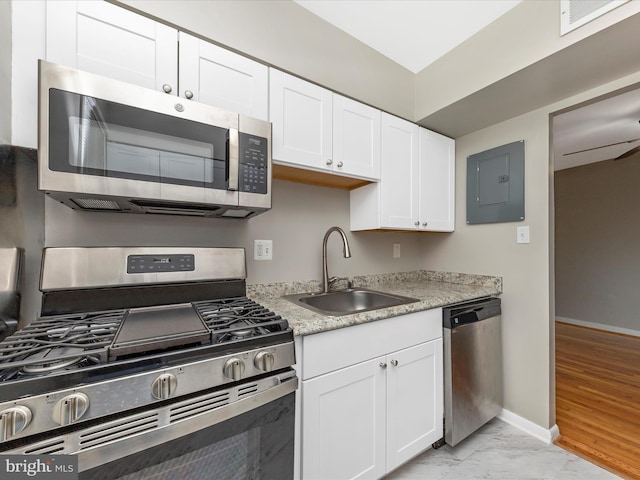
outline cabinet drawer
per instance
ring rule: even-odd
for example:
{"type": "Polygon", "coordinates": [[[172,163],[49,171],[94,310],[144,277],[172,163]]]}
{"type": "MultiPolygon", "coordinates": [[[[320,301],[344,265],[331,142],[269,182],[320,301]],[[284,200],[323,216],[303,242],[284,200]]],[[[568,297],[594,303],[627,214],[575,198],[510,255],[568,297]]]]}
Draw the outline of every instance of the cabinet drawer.
{"type": "Polygon", "coordinates": [[[442,309],[438,308],[414,313],[302,337],[302,357],[300,361],[302,369],[302,379],[304,380],[399,350],[442,337],[442,309]]]}

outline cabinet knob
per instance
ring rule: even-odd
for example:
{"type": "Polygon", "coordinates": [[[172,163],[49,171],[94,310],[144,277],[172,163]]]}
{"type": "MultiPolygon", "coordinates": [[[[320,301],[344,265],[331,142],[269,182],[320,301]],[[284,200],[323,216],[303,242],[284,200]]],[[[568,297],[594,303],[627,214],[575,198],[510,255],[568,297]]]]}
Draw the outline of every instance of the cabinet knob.
{"type": "Polygon", "coordinates": [[[328,159],[326,162],[327,167],[328,166],[331,166],[333,163],[332,159],[328,159]]]}
{"type": "Polygon", "coordinates": [[[424,227],[426,227],[428,224],[428,222],[423,222],[422,225],[424,227]]]}
{"type": "Polygon", "coordinates": [[[387,364],[385,362],[381,362],[379,365],[382,369],[386,369],[387,368],[387,364]]]}
{"type": "Polygon", "coordinates": [[[420,226],[420,222],[418,221],[417,220],[414,224],[416,227],[420,226]]]}
{"type": "Polygon", "coordinates": [[[185,98],[190,99],[192,99],[194,95],[192,91],[188,90],[187,90],[184,92],[185,98]]]}
{"type": "Polygon", "coordinates": [[[394,366],[394,367],[398,365],[398,361],[394,359],[393,361],[392,359],[390,363],[394,366]]]}
{"type": "Polygon", "coordinates": [[[164,84],[162,87],[163,91],[168,94],[172,92],[172,88],[171,85],[167,84],[164,84]]]}
{"type": "Polygon", "coordinates": [[[339,168],[343,167],[343,163],[344,162],[340,161],[337,163],[337,167],[339,168]]]}

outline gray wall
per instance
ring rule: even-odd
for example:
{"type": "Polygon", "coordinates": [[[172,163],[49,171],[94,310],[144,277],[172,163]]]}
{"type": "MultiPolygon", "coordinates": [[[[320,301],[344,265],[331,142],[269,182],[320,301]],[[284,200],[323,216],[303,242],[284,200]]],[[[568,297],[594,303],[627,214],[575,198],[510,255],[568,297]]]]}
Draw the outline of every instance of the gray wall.
{"type": "Polygon", "coordinates": [[[548,164],[548,117],[545,111],[537,111],[456,139],[456,232],[449,237],[426,237],[421,239],[424,266],[428,269],[503,276],[503,295],[504,408],[547,428],[553,425],[549,403],[550,377],[549,269],[548,260],[549,253],[548,164]],[[466,160],[468,155],[523,139],[525,143],[525,222],[476,225],[466,225],[466,160]],[[530,225],[531,244],[516,244],[516,225],[530,225]]]}
{"type": "Polygon", "coordinates": [[[327,228],[336,225],[342,227],[347,233],[353,256],[347,260],[342,257],[342,246],[336,233],[329,238],[329,274],[341,276],[416,270],[421,268],[421,257],[418,243],[419,235],[413,234],[370,232],[349,232],[349,191],[324,187],[311,186],[281,181],[273,181],[273,209],[249,220],[191,218],[159,215],[132,215],[108,213],[84,212],[72,210],[50,198],[46,198],[46,217],[45,240],[46,246],[196,246],[245,247],[247,255],[248,283],[263,283],[284,281],[322,279],[322,240],[327,228]],[[273,239],[273,261],[253,261],[253,243],[255,239],[273,239]],[[401,258],[393,259],[393,243],[401,243],[401,258]]]}
{"type": "Polygon", "coordinates": [[[556,316],[635,331],[640,335],[640,318],[636,304],[640,274],[640,222],[638,218],[640,207],[640,189],[638,183],[640,176],[640,160],[633,157],[620,161],[610,160],[555,172],[555,196],[556,316]]]}
{"type": "Polygon", "coordinates": [[[545,428],[551,427],[555,422],[554,318],[555,314],[554,271],[550,267],[554,261],[553,159],[550,155],[550,115],[567,108],[640,82],[640,72],[634,74],[542,108],[456,139],[456,232],[449,237],[424,236],[419,240],[423,249],[423,265],[426,269],[499,275],[503,277],[503,298],[504,400],[505,408],[545,428]],[[466,159],[468,155],[521,139],[525,139],[525,220],[521,222],[479,225],[466,225],[466,159]],[[516,244],[516,229],[517,225],[529,225],[531,229],[531,244],[516,244]]]}

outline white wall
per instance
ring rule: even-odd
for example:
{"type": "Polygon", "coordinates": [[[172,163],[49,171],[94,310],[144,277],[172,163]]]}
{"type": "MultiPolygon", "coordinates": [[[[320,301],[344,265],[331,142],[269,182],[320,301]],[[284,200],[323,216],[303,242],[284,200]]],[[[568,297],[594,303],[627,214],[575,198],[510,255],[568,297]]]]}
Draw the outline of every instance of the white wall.
{"type": "Polygon", "coordinates": [[[353,256],[347,260],[342,257],[342,246],[337,233],[331,236],[328,244],[329,274],[342,276],[417,270],[421,268],[419,234],[367,232],[349,233],[349,193],[345,190],[305,185],[281,181],[273,181],[273,209],[249,220],[193,218],[158,215],[135,215],[74,211],[50,198],[46,198],[45,246],[199,246],[244,247],[247,253],[248,283],[262,283],[284,281],[322,279],[322,240],[327,228],[336,225],[342,227],[347,233],[353,256]],[[273,261],[253,261],[253,243],[254,239],[272,239],[273,243],[273,261]],[[393,259],[393,243],[401,243],[401,258],[393,259]]]}
{"type": "MultiPolygon", "coordinates": [[[[514,78],[522,85],[527,84],[536,92],[546,96],[547,102],[537,104],[536,108],[618,77],[612,75],[626,66],[615,61],[618,55],[624,55],[625,48],[593,50],[593,45],[582,41],[627,18],[637,15],[640,11],[640,2],[629,2],[565,35],[560,37],[560,0],[524,0],[490,25],[424,69],[416,75],[416,117],[417,121],[487,88],[487,94],[496,100],[491,109],[482,108],[489,115],[494,115],[495,108],[510,109],[509,104],[526,104],[532,95],[524,95],[518,88],[511,91],[500,88],[491,90],[490,86],[505,79],[514,78]],[[607,68],[593,68],[589,77],[571,75],[577,70],[583,71],[583,67],[598,67],[599,63],[592,62],[594,57],[608,62],[607,68]],[[563,56],[563,62],[552,66],[553,70],[543,60],[550,59],[563,49],[576,55],[563,56]],[[590,52],[569,48],[581,42],[591,48],[590,52]],[[528,67],[533,67],[524,78],[515,75],[528,67]],[[573,84],[574,90],[561,92],[561,89],[570,89],[573,84]],[[599,82],[594,84],[595,76],[600,76],[599,82]],[[550,75],[554,75],[553,82],[547,81],[550,75]]],[[[624,25],[615,25],[632,42],[634,29],[623,31],[624,25]]],[[[626,65],[630,64],[633,59],[629,59],[626,65]]],[[[627,70],[620,76],[631,72],[627,70]]]]}
{"type": "MultiPolygon", "coordinates": [[[[11,88],[11,48],[12,44],[11,39],[11,2],[0,2],[0,92],[10,92],[11,88]]],[[[11,97],[6,93],[0,93],[0,144],[6,144],[10,143],[11,133],[11,97]]]]}

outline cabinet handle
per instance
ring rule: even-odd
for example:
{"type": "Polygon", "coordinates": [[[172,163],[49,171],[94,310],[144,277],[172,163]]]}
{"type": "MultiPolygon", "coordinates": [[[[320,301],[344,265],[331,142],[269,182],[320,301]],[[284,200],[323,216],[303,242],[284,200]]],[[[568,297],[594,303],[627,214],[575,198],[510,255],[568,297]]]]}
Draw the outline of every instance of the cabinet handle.
{"type": "Polygon", "coordinates": [[[394,367],[398,365],[398,361],[394,359],[395,360],[391,360],[392,367],[393,365],[394,367]]]}
{"type": "Polygon", "coordinates": [[[338,169],[339,168],[343,167],[343,162],[341,161],[339,161],[337,165],[338,169]]]}
{"type": "Polygon", "coordinates": [[[426,227],[428,224],[428,222],[423,222],[422,225],[424,227],[426,227]]]}
{"type": "Polygon", "coordinates": [[[387,364],[385,362],[381,362],[379,365],[382,369],[386,369],[387,368],[387,364]]]}
{"type": "Polygon", "coordinates": [[[184,94],[187,99],[192,99],[194,95],[192,91],[188,90],[187,89],[184,93],[184,94]]]}
{"type": "Polygon", "coordinates": [[[333,163],[332,159],[328,159],[326,162],[327,167],[328,166],[331,166],[333,163]]]}
{"type": "Polygon", "coordinates": [[[172,92],[172,88],[171,85],[167,84],[164,84],[162,87],[163,91],[168,94],[172,92]]]}
{"type": "Polygon", "coordinates": [[[419,223],[421,222],[417,221],[413,224],[417,227],[421,224],[419,223]]]}

